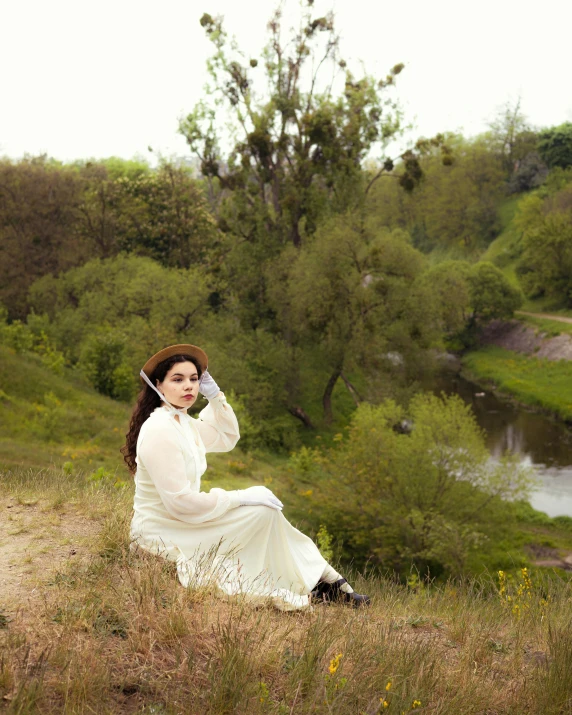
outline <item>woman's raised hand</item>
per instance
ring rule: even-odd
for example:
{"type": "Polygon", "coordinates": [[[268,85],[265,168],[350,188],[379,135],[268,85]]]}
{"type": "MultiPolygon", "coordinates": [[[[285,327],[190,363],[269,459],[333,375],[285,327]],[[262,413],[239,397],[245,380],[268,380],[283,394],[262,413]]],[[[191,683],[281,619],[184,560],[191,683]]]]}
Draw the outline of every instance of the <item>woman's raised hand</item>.
{"type": "Polygon", "coordinates": [[[282,502],[275,496],[271,490],[263,486],[254,486],[243,490],[239,490],[240,506],[248,506],[263,505],[281,511],[283,507],[282,502]]]}
{"type": "Polygon", "coordinates": [[[205,370],[202,375],[199,381],[199,393],[203,395],[206,399],[210,400],[216,397],[220,393],[220,388],[207,370],[205,370]]]}

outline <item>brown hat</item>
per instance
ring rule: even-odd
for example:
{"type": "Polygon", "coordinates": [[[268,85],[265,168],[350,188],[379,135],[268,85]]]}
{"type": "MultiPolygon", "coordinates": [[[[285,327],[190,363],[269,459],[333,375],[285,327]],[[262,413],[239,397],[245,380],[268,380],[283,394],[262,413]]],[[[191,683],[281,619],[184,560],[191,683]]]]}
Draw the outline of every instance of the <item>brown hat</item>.
{"type": "Polygon", "coordinates": [[[164,348],[152,356],[145,364],[142,369],[145,374],[150,378],[157,365],[171,356],[182,354],[191,356],[197,359],[203,373],[208,367],[208,358],[205,352],[200,348],[196,346],[188,344],[178,344],[164,348]]]}

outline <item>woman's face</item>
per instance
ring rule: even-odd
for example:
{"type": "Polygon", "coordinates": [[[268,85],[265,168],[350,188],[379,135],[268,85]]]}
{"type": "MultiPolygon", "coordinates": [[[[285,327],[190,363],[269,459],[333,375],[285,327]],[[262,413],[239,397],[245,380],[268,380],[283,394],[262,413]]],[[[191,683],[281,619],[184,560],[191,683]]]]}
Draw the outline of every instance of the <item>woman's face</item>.
{"type": "Polygon", "coordinates": [[[195,402],[198,396],[199,379],[196,366],[191,362],[184,362],[174,364],[167,373],[162,383],[157,380],[157,388],[166,398],[171,405],[181,408],[188,408],[195,402]]]}

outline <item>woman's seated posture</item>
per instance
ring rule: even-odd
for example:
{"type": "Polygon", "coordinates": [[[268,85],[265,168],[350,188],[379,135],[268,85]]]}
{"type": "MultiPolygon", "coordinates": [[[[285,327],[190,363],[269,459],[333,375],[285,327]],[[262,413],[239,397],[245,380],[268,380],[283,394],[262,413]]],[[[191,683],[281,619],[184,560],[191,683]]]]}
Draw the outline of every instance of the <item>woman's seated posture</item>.
{"type": "Polygon", "coordinates": [[[239,439],[239,427],[232,408],[207,370],[207,355],[194,345],[175,345],[163,349],[148,360],[140,373],[144,384],[133,412],[123,452],[125,460],[135,479],[134,512],[131,525],[132,544],[176,562],[179,579],[183,585],[213,584],[228,595],[242,594],[254,601],[270,601],[282,611],[309,608],[312,596],[328,601],[341,601],[356,605],[369,604],[369,598],[355,593],[346,581],[324,560],[314,542],[290,524],[282,513],[282,502],[265,486],[229,491],[213,487],[209,492],[200,492],[201,478],[207,467],[205,453],[231,451],[239,439]],[[201,393],[210,402],[195,419],[187,412],[201,393]]]}

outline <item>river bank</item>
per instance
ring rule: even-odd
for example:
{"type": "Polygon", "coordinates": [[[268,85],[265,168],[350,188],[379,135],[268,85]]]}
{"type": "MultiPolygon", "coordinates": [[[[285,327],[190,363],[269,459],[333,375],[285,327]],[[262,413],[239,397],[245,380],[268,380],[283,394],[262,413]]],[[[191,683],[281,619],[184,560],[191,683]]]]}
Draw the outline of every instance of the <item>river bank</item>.
{"type": "Polygon", "coordinates": [[[572,326],[566,323],[571,319],[556,316],[528,314],[523,313],[521,319],[509,320],[493,320],[483,328],[479,337],[479,348],[464,355],[461,362],[463,374],[470,380],[502,394],[504,399],[515,400],[524,407],[543,412],[568,423],[572,422],[572,326]]]}
{"type": "Polygon", "coordinates": [[[487,346],[466,354],[462,359],[462,371],[464,376],[476,383],[499,392],[507,399],[515,399],[523,406],[547,413],[567,423],[572,423],[572,362],[562,359],[557,361],[534,357],[499,347],[487,346]]]}

